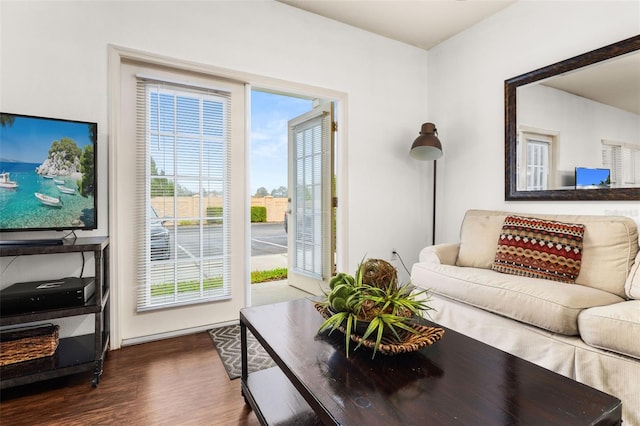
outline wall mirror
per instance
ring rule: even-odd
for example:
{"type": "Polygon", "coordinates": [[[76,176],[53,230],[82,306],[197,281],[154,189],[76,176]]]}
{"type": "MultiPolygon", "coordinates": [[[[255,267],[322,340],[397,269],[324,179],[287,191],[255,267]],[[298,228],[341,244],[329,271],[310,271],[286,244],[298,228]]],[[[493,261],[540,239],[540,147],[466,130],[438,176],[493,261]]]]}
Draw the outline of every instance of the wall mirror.
{"type": "Polygon", "coordinates": [[[640,200],[640,35],[633,37],[519,76],[505,81],[505,200],[640,200]]]}

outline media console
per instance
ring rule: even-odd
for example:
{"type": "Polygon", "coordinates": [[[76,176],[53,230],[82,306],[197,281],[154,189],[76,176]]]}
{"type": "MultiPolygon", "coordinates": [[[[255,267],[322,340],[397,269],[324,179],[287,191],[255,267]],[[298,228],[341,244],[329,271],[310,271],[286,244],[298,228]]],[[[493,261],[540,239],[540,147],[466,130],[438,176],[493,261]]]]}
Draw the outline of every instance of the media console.
{"type": "Polygon", "coordinates": [[[84,237],[71,240],[62,240],[62,244],[53,245],[49,244],[5,245],[0,246],[0,257],[35,255],[52,255],[56,254],[93,252],[95,269],[94,274],[93,295],[84,303],[67,306],[49,306],[22,312],[0,312],[0,326],[18,326],[22,324],[83,315],[94,315],[95,321],[94,333],[90,334],[61,338],[55,355],[46,359],[39,359],[11,364],[0,367],[0,389],[6,388],[82,372],[93,371],[92,384],[95,388],[98,384],[102,373],[104,359],[109,346],[110,328],[109,237],[84,237]]]}

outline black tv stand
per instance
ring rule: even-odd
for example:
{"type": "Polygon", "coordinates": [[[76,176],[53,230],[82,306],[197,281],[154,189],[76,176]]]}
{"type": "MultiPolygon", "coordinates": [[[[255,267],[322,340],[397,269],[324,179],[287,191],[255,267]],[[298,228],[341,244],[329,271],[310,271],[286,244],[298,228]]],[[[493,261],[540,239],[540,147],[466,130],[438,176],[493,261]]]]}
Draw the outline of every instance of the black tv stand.
{"type": "Polygon", "coordinates": [[[45,245],[49,246],[58,245],[63,245],[63,239],[26,239],[24,240],[0,240],[0,246],[41,246],[45,245]]]}
{"type": "MultiPolygon", "coordinates": [[[[0,245],[0,257],[81,253],[93,252],[95,290],[94,295],[82,305],[54,307],[26,312],[0,312],[0,327],[17,327],[27,324],[88,315],[93,316],[94,328],[90,333],[79,335],[70,327],[64,324],[60,324],[61,329],[66,327],[68,337],[60,337],[58,348],[54,356],[7,364],[0,366],[0,390],[7,388],[83,372],[92,372],[91,386],[96,387],[99,383],[110,339],[110,299],[109,258],[109,237],[84,237],[73,240],[54,240],[62,242],[54,245],[35,245],[33,239],[29,245],[0,245]]],[[[50,279],[59,279],[54,274],[50,279]]],[[[33,263],[37,265],[38,261],[34,259],[33,263]]]]}

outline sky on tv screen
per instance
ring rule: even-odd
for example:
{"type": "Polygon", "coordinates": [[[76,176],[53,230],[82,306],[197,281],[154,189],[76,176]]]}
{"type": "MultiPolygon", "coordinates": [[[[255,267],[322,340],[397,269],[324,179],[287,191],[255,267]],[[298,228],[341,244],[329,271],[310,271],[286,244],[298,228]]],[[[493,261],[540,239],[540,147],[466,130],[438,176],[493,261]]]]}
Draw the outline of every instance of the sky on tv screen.
{"type": "Polygon", "coordinates": [[[609,169],[583,168],[576,168],[576,186],[586,186],[599,185],[607,181],[610,173],[609,169]]]}

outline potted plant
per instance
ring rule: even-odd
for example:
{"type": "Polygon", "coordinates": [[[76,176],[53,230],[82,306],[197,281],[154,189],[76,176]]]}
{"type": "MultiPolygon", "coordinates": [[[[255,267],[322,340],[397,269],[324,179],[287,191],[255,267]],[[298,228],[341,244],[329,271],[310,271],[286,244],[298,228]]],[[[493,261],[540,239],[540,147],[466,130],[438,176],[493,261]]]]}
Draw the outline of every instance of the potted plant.
{"type": "MultiPolygon", "coordinates": [[[[419,318],[423,318],[432,309],[428,305],[429,300],[427,290],[418,291],[409,283],[402,285],[398,284],[396,268],[386,261],[379,259],[369,259],[358,265],[355,277],[343,272],[337,274],[330,280],[330,291],[325,294],[325,300],[319,304],[328,311],[329,315],[320,328],[319,332],[329,330],[329,334],[340,328],[344,330],[346,341],[346,354],[348,358],[351,333],[359,335],[364,340],[371,338],[375,343],[373,350],[373,358],[379,348],[384,336],[400,343],[408,333],[419,333],[412,325],[419,318]]],[[[356,350],[361,345],[362,341],[356,346],[356,350]]]]}

